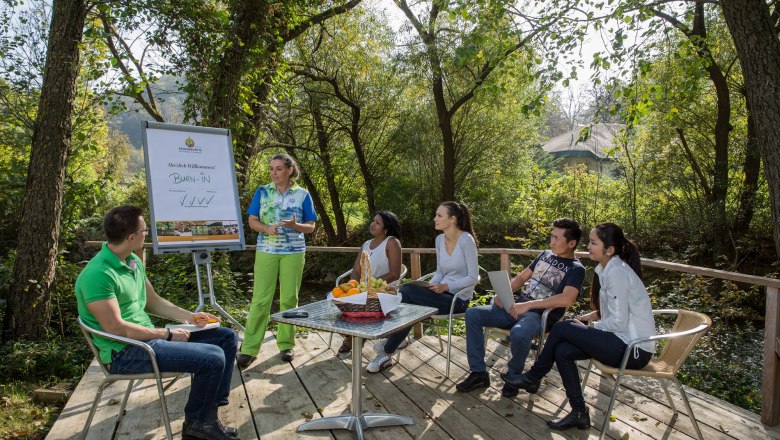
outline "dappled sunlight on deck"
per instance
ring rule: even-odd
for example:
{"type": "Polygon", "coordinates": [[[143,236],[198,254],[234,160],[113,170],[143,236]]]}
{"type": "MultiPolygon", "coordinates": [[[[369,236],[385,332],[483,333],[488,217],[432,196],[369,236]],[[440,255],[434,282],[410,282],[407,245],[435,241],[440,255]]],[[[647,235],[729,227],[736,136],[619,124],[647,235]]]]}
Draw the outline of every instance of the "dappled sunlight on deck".
{"type": "MultiPolygon", "coordinates": [[[[501,398],[499,373],[505,368],[508,349],[492,339],[488,346],[488,364],[491,368],[491,387],[481,392],[456,393],[454,384],[466,375],[465,339],[453,337],[453,358],[451,378],[445,377],[446,358],[434,336],[426,336],[403,350],[400,363],[382,373],[364,375],[364,410],[368,412],[387,412],[412,417],[415,425],[369,429],[365,437],[373,439],[425,438],[430,439],[574,439],[597,438],[613,385],[612,381],[592,372],[584,396],[591,407],[592,425],[588,436],[585,431],[556,432],[548,430],[545,421],[569,411],[560,379],[555,371],[548,375],[538,394],[532,396],[522,393],[514,399],[501,398]]],[[[329,333],[306,332],[298,335],[295,360],[290,364],[280,361],[273,334],[268,334],[257,361],[239,377],[234,375],[230,405],[220,409],[220,417],[226,425],[238,427],[242,439],[334,438],[349,439],[352,433],[346,431],[296,432],[297,427],[306,420],[347,413],[351,396],[351,358],[335,356],[341,338],[335,336],[332,348],[326,346],[329,333]]],[[[618,396],[608,434],[612,439],[695,439],[695,430],[686,414],[674,418],[660,387],[653,380],[626,378],[618,396]]],[[[89,433],[89,439],[164,439],[165,435],[155,388],[149,380],[136,386],[127,405],[127,412],[119,427],[115,422],[124,383],[112,385],[105,392],[89,433]]],[[[689,396],[705,439],[780,439],[780,430],[762,425],[757,415],[695,390],[690,390],[689,396]]],[[[85,375],[47,438],[53,440],[78,438],[102,374],[94,363],[85,375]]],[[[184,404],[189,386],[189,378],[182,378],[167,393],[174,438],[181,438],[184,404]]],[[[364,351],[364,367],[374,354],[368,343],[364,351]]],[[[670,387],[675,403],[683,409],[681,396],[670,387]]]]}

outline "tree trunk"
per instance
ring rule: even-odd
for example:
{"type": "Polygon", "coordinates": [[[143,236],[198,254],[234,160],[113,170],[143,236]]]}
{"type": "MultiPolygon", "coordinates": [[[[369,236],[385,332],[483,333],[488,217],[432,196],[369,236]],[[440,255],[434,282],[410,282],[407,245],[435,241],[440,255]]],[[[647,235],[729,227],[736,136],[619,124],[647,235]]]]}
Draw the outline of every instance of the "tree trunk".
{"type": "Polygon", "coordinates": [[[755,124],[754,117],[748,102],[747,129],[747,139],[745,147],[745,156],[743,164],[743,174],[744,178],[740,194],[737,214],[732,226],[732,236],[735,241],[739,240],[744,234],[748,232],[755,210],[755,197],[758,190],[761,160],[755,130],[755,124]]]}
{"type": "Polygon", "coordinates": [[[346,241],[346,222],[341,204],[337,186],[335,180],[335,173],[330,156],[329,145],[329,137],[322,120],[322,115],[318,103],[314,102],[312,105],[312,113],[315,123],[317,140],[319,149],[319,155],[321,160],[331,204],[331,206],[336,224],[336,234],[335,238],[338,244],[340,244],[346,241]]]}
{"type": "MultiPolygon", "coordinates": [[[[336,232],[325,208],[324,202],[312,180],[303,167],[300,170],[302,178],[312,198],[315,209],[319,215],[318,223],[321,224],[326,234],[326,239],[328,244],[332,244],[336,242],[336,232]]],[[[287,148],[286,152],[298,162],[301,163],[293,148],[287,148]]]]}
{"type": "Polygon", "coordinates": [[[454,139],[452,127],[452,119],[445,101],[445,95],[441,73],[439,69],[434,68],[433,92],[439,126],[442,136],[443,158],[442,189],[442,200],[446,201],[451,200],[455,200],[455,176],[456,160],[454,139]],[[438,69],[440,74],[435,74],[438,69]]]}
{"type": "Polygon", "coordinates": [[[54,0],[44,76],[33,135],[26,187],[21,215],[21,224],[13,280],[8,296],[3,331],[3,340],[15,340],[20,338],[39,339],[45,336],[50,316],[50,297],[55,274],[66,168],[72,132],[72,112],[80,66],[80,45],[87,13],[87,4],[85,0],[54,0]]]}
{"type": "Polygon", "coordinates": [[[756,137],[763,162],[765,175],[768,182],[773,224],[773,230],[776,252],[780,257],[780,136],[777,136],[777,127],[780,127],[780,45],[771,20],[769,8],[763,0],[729,0],[720,3],[722,9],[739,57],[744,79],[746,98],[755,121],[756,137]]]}

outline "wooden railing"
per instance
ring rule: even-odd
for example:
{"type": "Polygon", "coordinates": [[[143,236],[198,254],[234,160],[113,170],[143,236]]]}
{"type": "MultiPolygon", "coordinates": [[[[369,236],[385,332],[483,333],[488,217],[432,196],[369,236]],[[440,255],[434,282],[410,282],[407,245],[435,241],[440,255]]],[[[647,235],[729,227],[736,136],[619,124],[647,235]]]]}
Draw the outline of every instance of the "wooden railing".
{"type": "MultiPolygon", "coordinates": [[[[764,347],[764,365],[762,379],[762,400],[761,419],[764,424],[774,426],[780,424],[780,362],[780,279],[769,278],[750,275],[651,259],[642,258],[643,266],[652,267],[679,272],[761,286],[766,288],[766,305],[764,347]]],[[[543,251],[539,250],[514,249],[502,248],[480,248],[479,253],[483,255],[499,255],[499,265],[501,270],[510,270],[511,255],[534,257],[543,251]]],[[[402,253],[409,256],[410,278],[415,279],[421,277],[421,254],[435,254],[434,248],[403,248],[402,253]]],[[[307,252],[316,252],[356,253],[361,249],[357,247],[341,247],[307,246],[307,252]]],[[[577,252],[577,257],[587,257],[587,252],[577,252]]],[[[87,245],[100,245],[100,242],[87,242],[87,245]]],[[[248,245],[247,250],[254,251],[256,246],[248,245]]],[[[147,244],[147,248],[152,246],[147,244]]]]}

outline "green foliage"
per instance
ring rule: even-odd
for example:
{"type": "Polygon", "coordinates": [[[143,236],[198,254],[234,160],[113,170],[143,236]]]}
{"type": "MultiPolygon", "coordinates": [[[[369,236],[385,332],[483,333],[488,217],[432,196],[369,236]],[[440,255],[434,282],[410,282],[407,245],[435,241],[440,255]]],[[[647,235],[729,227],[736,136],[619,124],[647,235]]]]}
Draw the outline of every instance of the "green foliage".
{"type": "Polygon", "coordinates": [[[0,355],[4,360],[0,365],[0,383],[7,384],[23,378],[27,381],[34,382],[56,383],[62,380],[68,380],[76,383],[85,372],[88,365],[92,358],[92,353],[82,337],[74,337],[63,340],[53,337],[45,341],[20,341],[0,346],[0,355]]]}

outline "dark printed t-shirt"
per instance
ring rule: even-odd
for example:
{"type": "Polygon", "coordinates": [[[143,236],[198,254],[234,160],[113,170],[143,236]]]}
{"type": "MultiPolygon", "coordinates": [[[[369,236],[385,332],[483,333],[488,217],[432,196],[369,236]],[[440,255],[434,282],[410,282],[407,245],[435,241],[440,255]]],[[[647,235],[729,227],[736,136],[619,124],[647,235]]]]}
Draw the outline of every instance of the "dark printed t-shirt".
{"type": "MultiPolygon", "coordinates": [[[[562,293],[565,287],[570,286],[581,292],[586,270],[577,258],[564,258],[554,255],[551,250],[546,250],[536,258],[528,268],[533,272],[525,290],[519,296],[517,302],[525,302],[538,299],[542,299],[562,293]]],[[[551,312],[548,318],[548,322],[556,322],[565,312],[565,308],[558,308],[551,312]]],[[[541,315],[544,309],[533,309],[541,315]]]]}

